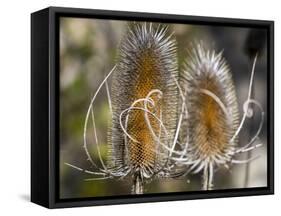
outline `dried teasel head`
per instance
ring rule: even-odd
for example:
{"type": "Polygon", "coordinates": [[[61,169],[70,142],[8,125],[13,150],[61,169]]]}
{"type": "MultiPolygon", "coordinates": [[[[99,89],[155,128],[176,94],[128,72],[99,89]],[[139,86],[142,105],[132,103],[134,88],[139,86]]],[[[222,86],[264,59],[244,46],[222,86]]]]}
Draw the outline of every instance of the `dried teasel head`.
{"type": "Polygon", "coordinates": [[[135,193],[143,193],[139,184],[143,184],[144,178],[148,179],[158,174],[164,176],[166,162],[169,152],[165,147],[171,143],[175,132],[177,112],[177,88],[176,84],[177,74],[177,68],[176,47],[175,40],[168,33],[167,27],[161,25],[147,24],[146,23],[140,24],[135,23],[130,26],[126,35],[122,41],[119,50],[119,55],[116,70],[113,76],[111,93],[112,101],[112,124],[110,128],[109,141],[111,150],[108,162],[114,168],[133,175],[135,187],[133,189],[135,193]]]}
{"type": "Polygon", "coordinates": [[[213,173],[213,167],[219,165],[228,163],[235,153],[235,147],[237,143],[237,138],[232,139],[239,125],[239,118],[237,98],[230,70],[221,54],[206,48],[200,43],[195,45],[189,50],[187,59],[184,70],[181,77],[181,84],[186,96],[188,115],[187,119],[182,127],[182,135],[184,142],[188,142],[188,147],[187,154],[189,158],[189,163],[191,166],[189,170],[197,173],[204,169],[204,189],[211,188],[211,181],[213,173]]]}

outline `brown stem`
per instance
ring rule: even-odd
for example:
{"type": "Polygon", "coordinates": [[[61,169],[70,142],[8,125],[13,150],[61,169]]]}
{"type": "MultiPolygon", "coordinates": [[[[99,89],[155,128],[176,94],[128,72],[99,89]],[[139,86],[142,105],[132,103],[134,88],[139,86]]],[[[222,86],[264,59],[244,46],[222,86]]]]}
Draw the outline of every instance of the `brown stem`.
{"type": "Polygon", "coordinates": [[[132,194],[143,194],[144,184],[143,179],[141,177],[140,173],[136,173],[133,178],[132,194]]]}
{"type": "Polygon", "coordinates": [[[212,182],[213,180],[211,175],[210,174],[210,165],[206,165],[208,166],[205,166],[203,176],[203,185],[202,189],[205,190],[212,190],[213,186],[212,182]]]}

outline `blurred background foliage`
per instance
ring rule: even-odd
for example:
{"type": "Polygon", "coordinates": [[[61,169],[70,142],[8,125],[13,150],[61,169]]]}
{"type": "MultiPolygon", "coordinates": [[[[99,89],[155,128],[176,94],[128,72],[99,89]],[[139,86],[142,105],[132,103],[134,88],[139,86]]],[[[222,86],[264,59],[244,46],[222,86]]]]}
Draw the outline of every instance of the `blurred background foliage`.
{"type": "MultiPolygon", "coordinates": [[[[83,149],[83,129],[85,117],[91,98],[106,75],[115,64],[119,44],[122,37],[126,32],[128,22],[96,19],[68,18],[61,18],[60,23],[60,198],[73,198],[130,194],[131,186],[129,180],[114,180],[84,181],[91,176],[68,167],[63,163],[70,163],[89,170],[94,169],[89,162],[83,149]]],[[[256,37],[249,37],[251,29],[247,28],[195,25],[169,24],[170,31],[174,33],[178,46],[178,53],[179,67],[181,68],[186,55],[186,51],[191,42],[203,41],[218,51],[224,50],[224,55],[231,68],[238,98],[240,112],[242,117],[242,107],[247,95],[250,72],[252,62],[249,56],[249,44],[255,43],[256,37]]],[[[264,146],[254,151],[254,155],[261,154],[260,158],[252,163],[250,171],[249,187],[259,187],[267,185],[267,156],[266,151],[267,100],[266,96],[267,62],[266,43],[264,49],[260,54],[257,62],[254,91],[254,96],[262,105],[265,111],[265,123],[260,137],[264,146]]],[[[156,179],[147,184],[145,188],[145,193],[172,192],[201,190],[201,174],[179,179],[156,179]]],[[[107,129],[110,119],[109,109],[105,89],[102,89],[95,104],[94,109],[98,137],[102,150],[102,156],[106,161],[107,151],[107,129]]],[[[215,180],[215,189],[238,188],[244,187],[246,165],[237,165],[228,170],[223,168],[216,171],[215,180]]],[[[254,118],[247,122],[239,138],[239,145],[245,145],[256,130],[260,119],[258,113],[254,118]]],[[[93,134],[88,133],[88,140],[92,157],[97,158],[93,134]]],[[[245,154],[238,159],[245,159],[245,154]]]]}

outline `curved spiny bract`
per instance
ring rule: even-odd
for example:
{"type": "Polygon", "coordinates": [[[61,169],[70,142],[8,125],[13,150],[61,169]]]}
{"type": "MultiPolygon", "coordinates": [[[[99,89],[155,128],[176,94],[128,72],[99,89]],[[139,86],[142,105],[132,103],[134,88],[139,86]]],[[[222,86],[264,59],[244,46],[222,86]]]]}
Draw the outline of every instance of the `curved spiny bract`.
{"type": "Polygon", "coordinates": [[[186,94],[188,116],[182,128],[182,143],[188,139],[189,146],[187,156],[190,161],[194,161],[189,171],[198,172],[203,171],[204,175],[204,189],[210,189],[212,185],[213,167],[228,163],[235,153],[235,147],[237,144],[237,139],[231,140],[239,125],[239,118],[237,98],[230,70],[222,56],[222,53],[217,53],[214,51],[206,49],[202,44],[197,44],[190,49],[188,53],[188,60],[186,61],[185,68],[181,76],[181,84],[186,94]]]}
{"type": "MultiPolygon", "coordinates": [[[[112,167],[120,167],[135,176],[133,181],[148,179],[157,174],[162,175],[165,170],[166,156],[170,153],[162,147],[165,145],[169,146],[172,142],[175,131],[177,112],[177,88],[176,84],[177,74],[177,66],[176,47],[175,42],[168,33],[168,29],[163,26],[144,23],[140,24],[135,23],[129,27],[126,35],[121,42],[118,59],[117,68],[112,81],[112,87],[111,91],[113,112],[109,143],[111,150],[111,154],[108,160],[112,167]],[[149,95],[146,112],[145,109],[145,101],[140,99],[146,99],[149,95]],[[121,124],[126,126],[127,136],[122,129],[121,124]],[[166,134],[160,124],[160,120],[165,126],[166,134]],[[125,115],[122,115],[126,109],[125,115]]],[[[142,191],[136,188],[133,192],[142,191]]]]}

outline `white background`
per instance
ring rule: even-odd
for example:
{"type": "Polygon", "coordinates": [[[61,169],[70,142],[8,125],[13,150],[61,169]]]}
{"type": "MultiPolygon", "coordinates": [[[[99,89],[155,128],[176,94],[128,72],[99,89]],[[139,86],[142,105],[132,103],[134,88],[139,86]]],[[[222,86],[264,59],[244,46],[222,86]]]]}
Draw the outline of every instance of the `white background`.
{"type": "Polygon", "coordinates": [[[0,127],[0,143],[0,215],[69,215],[143,215],[210,215],[264,215],[268,214],[276,215],[281,206],[280,175],[280,157],[281,153],[279,142],[281,137],[279,120],[281,120],[279,93],[281,91],[280,58],[281,46],[278,39],[281,38],[281,15],[278,0],[270,0],[254,1],[238,0],[228,1],[208,0],[204,1],[200,0],[172,0],[166,1],[162,0],[141,0],[137,1],[131,0],[124,1],[120,0],[102,0],[74,1],[60,0],[52,1],[34,0],[20,1],[6,0],[1,2],[0,11],[0,75],[0,127]],[[275,142],[276,170],[275,168],[276,195],[249,197],[186,201],[112,206],[100,207],[91,207],[51,210],[38,206],[29,202],[30,180],[30,13],[48,6],[59,6],[132,11],[166,13],[225,17],[257,19],[275,20],[275,82],[276,86],[275,109],[275,129],[276,133],[275,142]]]}

